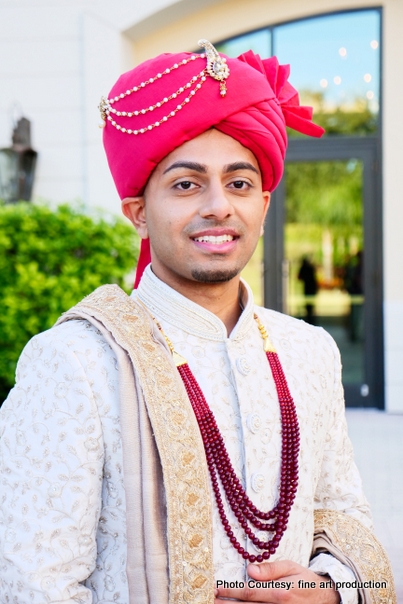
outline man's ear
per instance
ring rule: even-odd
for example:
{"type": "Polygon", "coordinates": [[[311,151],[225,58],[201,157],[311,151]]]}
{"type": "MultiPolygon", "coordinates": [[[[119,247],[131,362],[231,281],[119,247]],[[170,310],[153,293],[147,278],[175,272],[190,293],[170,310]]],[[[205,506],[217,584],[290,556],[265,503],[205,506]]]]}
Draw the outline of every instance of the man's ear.
{"type": "Polygon", "coordinates": [[[264,191],[262,192],[264,207],[263,218],[260,233],[261,237],[262,236],[264,232],[264,224],[270,204],[271,194],[269,191],[264,191]]]}
{"type": "Polygon", "coordinates": [[[145,200],[143,195],[138,197],[134,197],[124,198],[122,201],[122,209],[123,213],[132,223],[136,229],[139,235],[143,239],[148,239],[148,233],[145,212],[145,200]]]}

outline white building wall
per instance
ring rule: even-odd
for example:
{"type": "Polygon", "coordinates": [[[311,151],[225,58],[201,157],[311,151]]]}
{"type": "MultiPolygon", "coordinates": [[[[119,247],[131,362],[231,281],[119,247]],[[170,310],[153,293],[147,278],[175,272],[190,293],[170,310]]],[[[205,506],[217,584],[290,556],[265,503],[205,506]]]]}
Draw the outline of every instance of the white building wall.
{"type": "Polygon", "coordinates": [[[7,4],[0,7],[0,146],[9,146],[11,132],[10,113],[15,102],[17,115],[20,107],[24,115],[33,121],[33,143],[40,153],[38,169],[36,195],[60,200],[73,198],[82,194],[82,167],[80,161],[80,115],[79,36],[76,10],[66,7],[61,8],[29,5],[7,4]]]}
{"type": "Polygon", "coordinates": [[[135,22],[166,4],[163,0],[150,0],[146,2],[119,0],[111,3],[102,0],[0,0],[0,147],[9,146],[12,126],[11,114],[18,117],[21,111],[32,123],[32,142],[39,155],[34,194],[35,198],[59,202],[79,199],[89,205],[96,205],[112,211],[119,211],[120,205],[102,150],[102,133],[98,126],[97,106],[102,94],[106,94],[122,70],[132,67],[132,48],[122,32],[135,22]]]}
{"type": "Polygon", "coordinates": [[[384,96],[383,135],[383,158],[384,196],[383,200],[384,232],[384,275],[385,367],[386,389],[386,409],[391,412],[403,412],[403,241],[402,233],[403,215],[403,177],[401,144],[403,134],[403,0],[391,0],[386,3],[384,11],[384,81],[383,92],[384,96]]]}
{"type": "Polygon", "coordinates": [[[228,0],[223,2],[218,0],[183,0],[177,3],[170,0],[114,0],[0,0],[0,147],[9,146],[11,130],[10,112],[14,103],[20,104],[23,112],[33,123],[33,146],[40,152],[34,197],[58,202],[81,199],[89,206],[96,206],[119,213],[120,203],[107,167],[102,147],[102,132],[97,126],[99,118],[97,107],[102,94],[107,94],[119,74],[144,59],[159,53],[193,49],[199,38],[221,39],[264,25],[335,10],[383,5],[384,11],[383,147],[384,151],[384,245],[386,404],[388,412],[403,412],[403,273],[401,266],[403,239],[401,235],[403,175],[401,164],[400,142],[403,137],[403,0],[323,0],[228,0]]]}

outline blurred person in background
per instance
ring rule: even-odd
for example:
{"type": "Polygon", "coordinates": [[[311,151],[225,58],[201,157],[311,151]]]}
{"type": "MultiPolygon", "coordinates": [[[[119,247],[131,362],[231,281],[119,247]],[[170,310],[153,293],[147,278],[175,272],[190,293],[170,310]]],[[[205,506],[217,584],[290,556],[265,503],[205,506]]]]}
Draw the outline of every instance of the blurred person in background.
{"type": "Polygon", "coordinates": [[[363,251],[359,250],[356,254],[348,259],[345,268],[344,287],[351,297],[351,301],[349,321],[349,333],[350,341],[355,342],[359,341],[363,339],[363,296],[364,292],[363,285],[363,251]]]}
{"type": "Polygon", "coordinates": [[[314,312],[315,306],[313,302],[313,297],[318,293],[318,285],[315,266],[307,256],[303,256],[301,264],[298,274],[298,279],[303,282],[304,290],[306,315],[305,320],[309,323],[315,325],[315,316],[314,312]]]}

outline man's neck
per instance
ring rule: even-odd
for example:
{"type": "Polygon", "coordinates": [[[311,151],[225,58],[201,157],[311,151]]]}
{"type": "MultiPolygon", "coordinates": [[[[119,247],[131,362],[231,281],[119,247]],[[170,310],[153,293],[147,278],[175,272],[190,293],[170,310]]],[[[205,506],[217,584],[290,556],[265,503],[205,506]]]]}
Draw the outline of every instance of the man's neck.
{"type": "Polygon", "coordinates": [[[168,282],[160,277],[156,271],[156,276],[179,293],[193,302],[201,306],[215,315],[223,322],[227,330],[227,334],[230,335],[236,324],[242,312],[239,298],[240,284],[240,277],[238,276],[230,281],[221,283],[205,283],[176,281],[168,282]]]}

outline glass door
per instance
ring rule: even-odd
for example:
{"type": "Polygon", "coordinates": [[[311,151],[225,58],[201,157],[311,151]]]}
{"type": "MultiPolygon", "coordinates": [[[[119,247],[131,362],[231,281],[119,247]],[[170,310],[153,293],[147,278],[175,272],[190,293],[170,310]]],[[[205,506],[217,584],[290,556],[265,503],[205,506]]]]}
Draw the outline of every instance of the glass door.
{"type": "Polygon", "coordinates": [[[326,329],[335,340],[341,352],[343,368],[343,380],[347,406],[374,407],[383,408],[382,257],[382,227],[376,139],[357,139],[317,141],[290,140],[283,180],[273,197],[265,232],[265,305],[326,329]]]}
{"type": "Polygon", "coordinates": [[[362,187],[363,173],[362,161],[353,158],[341,161],[288,162],[285,171],[285,223],[284,227],[283,308],[285,313],[326,329],[335,340],[340,350],[343,361],[343,381],[345,385],[359,385],[366,391],[364,367],[364,338],[365,334],[363,272],[363,255],[364,247],[362,187]]]}

